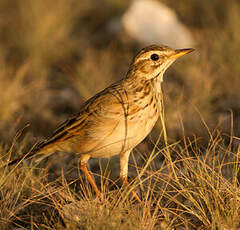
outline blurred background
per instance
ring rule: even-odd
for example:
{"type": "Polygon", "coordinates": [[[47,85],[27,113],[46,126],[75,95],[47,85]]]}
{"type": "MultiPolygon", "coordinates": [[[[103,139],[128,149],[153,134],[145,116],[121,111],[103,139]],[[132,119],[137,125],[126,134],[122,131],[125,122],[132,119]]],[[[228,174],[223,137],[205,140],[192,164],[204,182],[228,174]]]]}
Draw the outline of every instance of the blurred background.
{"type": "MultiPolygon", "coordinates": [[[[79,110],[84,101],[113,82],[124,77],[131,61],[135,54],[142,48],[153,43],[168,45],[175,48],[185,48],[192,47],[197,48],[195,52],[180,59],[166,72],[163,85],[167,131],[170,143],[180,140],[184,135],[189,138],[200,137],[203,143],[207,143],[209,138],[208,128],[212,133],[217,129],[227,134],[231,131],[233,135],[239,136],[240,94],[240,2],[236,0],[221,0],[201,1],[183,0],[179,1],[171,0],[137,0],[133,1],[121,0],[57,0],[53,1],[43,0],[0,0],[0,140],[2,150],[8,150],[17,131],[30,124],[22,133],[15,146],[19,150],[26,148],[36,141],[48,136],[60,123],[79,110]],[[231,130],[231,120],[233,125],[231,130]]],[[[141,151],[147,151],[151,146],[152,141],[157,139],[161,131],[160,121],[150,136],[137,149],[141,151]]]]}

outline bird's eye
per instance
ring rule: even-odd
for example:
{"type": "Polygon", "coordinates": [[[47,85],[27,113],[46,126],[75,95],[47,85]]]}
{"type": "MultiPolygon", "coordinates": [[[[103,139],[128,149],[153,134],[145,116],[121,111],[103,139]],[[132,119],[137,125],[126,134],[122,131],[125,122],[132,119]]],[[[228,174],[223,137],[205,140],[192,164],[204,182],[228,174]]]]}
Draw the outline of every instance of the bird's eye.
{"type": "Polygon", "coordinates": [[[158,55],[154,53],[155,54],[152,54],[150,58],[152,59],[150,60],[157,61],[159,59],[159,55],[158,55]]]}

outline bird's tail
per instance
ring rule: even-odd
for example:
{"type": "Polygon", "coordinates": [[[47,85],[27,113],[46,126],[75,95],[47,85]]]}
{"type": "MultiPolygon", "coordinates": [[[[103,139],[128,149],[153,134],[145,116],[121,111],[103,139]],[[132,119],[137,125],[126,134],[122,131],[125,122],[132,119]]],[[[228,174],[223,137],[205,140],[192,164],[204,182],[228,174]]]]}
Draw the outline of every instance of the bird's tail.
{"type": "Polygon", "coordinates": [[[4,165],[6,165],[10,166],[16,164],[25,159],[28,159],[32,157],[38,153],[36,152],[31,152],[24,154],[18,158],[11,161],[4,165]]]}
{"type": "Polygon", "coordinates": [[[6,166],[10,166],[18,163],[24,160],[32,158],[36,155],[44,154],[45,155],[49,155],[49,154],[54,152],[59,149],[56,149],[58,148],[51,146],[47,141],[43,141],[34,145],[30,151],[11,161],[4,165],[3,167],[6,166]]]}

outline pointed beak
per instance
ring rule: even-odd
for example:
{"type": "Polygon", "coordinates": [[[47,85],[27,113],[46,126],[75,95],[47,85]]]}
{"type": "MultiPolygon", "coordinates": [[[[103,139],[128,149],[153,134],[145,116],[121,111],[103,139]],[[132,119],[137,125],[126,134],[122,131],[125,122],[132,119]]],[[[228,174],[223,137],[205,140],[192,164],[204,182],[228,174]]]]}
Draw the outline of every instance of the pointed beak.
{"type": "Polygon", "coordinates": [[[184,55],[194,51],[196,49],[190,48],[186,48],[188,49],[176,49],[174,54],[169,57],[169,59],[171,59],[175,60],[180,57],[184,55]]]}

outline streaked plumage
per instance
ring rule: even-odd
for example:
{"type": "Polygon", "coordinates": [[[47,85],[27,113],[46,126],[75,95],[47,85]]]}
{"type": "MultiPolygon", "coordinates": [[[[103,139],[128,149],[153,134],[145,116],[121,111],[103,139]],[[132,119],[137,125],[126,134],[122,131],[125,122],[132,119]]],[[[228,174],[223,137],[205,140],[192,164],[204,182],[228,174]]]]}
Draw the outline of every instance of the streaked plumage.
{"type": "MultiPolygon", "coordinates": [[[[59,151],[76,153],[80,157],[81,163],[81,168],[93,186],[97,194],[100,193],[94,182],[89,176],[85,165],[90,157],[110,157],[114,155],[120,155],[121,167],[120,175],[126,182],[128,160],[131,150],[143,140],[150,132],[154,126],[159,116],[159,100],[161,100],[161,84],[165,70],[171,65],[174,60],[183,55],[192,51],[194,49],[175,50],[165,46],[160,46],[152,45],[141,50],[134,59],[125,78],[113,84],[97,94],[86,102],[81,108],[79,113],[66,121],[55,130],[52,135],[44,141],[36,145],[28,155],[27,158],[36,154],[47,154],[59,151]]],[[[9,163],[9,165],[15,163],[23,158],[24,156],[9,163]]]]}

